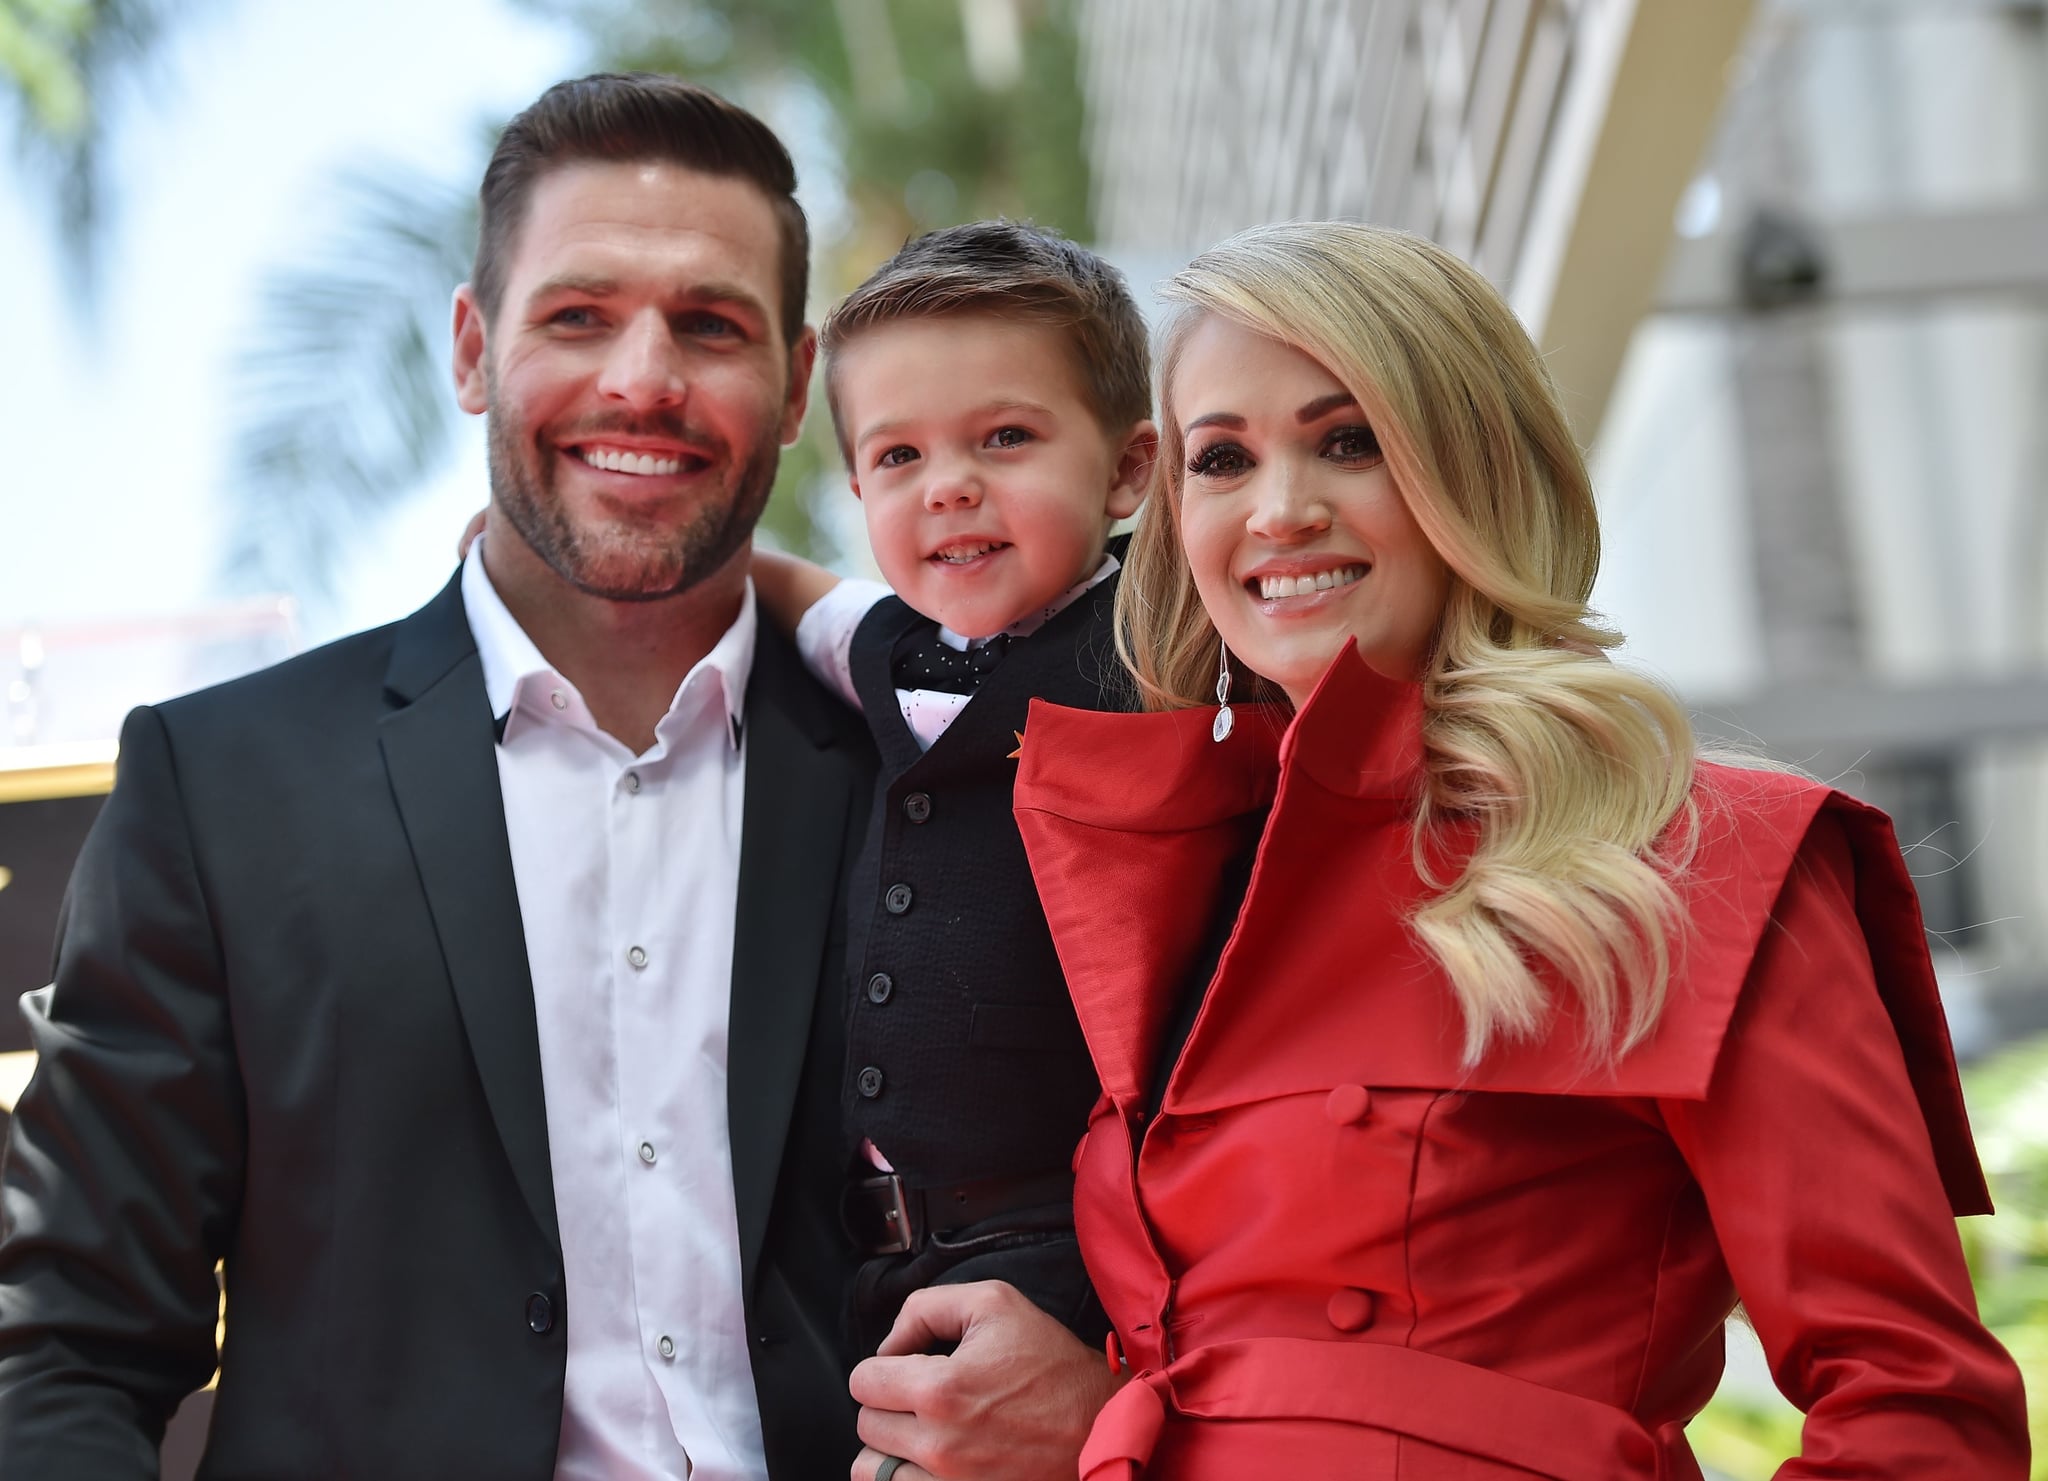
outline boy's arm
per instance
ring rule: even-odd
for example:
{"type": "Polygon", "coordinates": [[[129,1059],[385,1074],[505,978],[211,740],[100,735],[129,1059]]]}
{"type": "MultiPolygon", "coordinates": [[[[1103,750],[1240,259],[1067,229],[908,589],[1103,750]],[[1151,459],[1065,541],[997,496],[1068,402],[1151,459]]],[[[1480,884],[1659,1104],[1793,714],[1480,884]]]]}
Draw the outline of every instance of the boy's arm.
{"type": "Polygon", "coordinates": [[[888,588],[872,581],[843,580],[811,562],[757,548],[753,551],[751,573],[759,603],[777,626],[792,631],[800,654],[810,672],[855,709],[862,708],[850,672],[850,655],[854,632],[873,605],[889,594],[888,588]]]}

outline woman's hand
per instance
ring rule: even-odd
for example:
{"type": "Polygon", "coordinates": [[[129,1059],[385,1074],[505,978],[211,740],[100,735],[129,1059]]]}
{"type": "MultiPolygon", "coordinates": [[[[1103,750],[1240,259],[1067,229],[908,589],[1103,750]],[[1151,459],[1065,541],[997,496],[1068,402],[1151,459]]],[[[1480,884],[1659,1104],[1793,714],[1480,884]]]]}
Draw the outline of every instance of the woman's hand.
{"type": "Polygon", "coordinates": [[[781,630],[793,634],[808,609],[840,583],[839,577],[819,566],[799,558],[762,549],[757,545],[752,552],[751,573],[760,605],[781,630]]]}

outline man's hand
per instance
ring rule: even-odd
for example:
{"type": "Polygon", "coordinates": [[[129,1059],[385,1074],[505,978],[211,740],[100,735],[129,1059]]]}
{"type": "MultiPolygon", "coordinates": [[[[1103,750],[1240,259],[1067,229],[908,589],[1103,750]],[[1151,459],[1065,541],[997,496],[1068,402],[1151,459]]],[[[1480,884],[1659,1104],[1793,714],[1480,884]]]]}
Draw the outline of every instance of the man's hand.
{"type": "Polygon", "coordinates": [[[902,1457],[892,1481],[1069,1481],[1077,1474],[1079,1454],[1095,1417],[1123,1380],[1110,1372],[1103,1353],[1090,1349],[1005,1282],[935,1286],[913,1293],[877,1354],[854,1369],[849,1388],[860,1405],[859,1434],[866,1447],[852,1466],[852,1481],[874,1481],[885,1457],[902,1457]],[[959,1344],[949,1356],[932,1356],[924,1350],[942,1341],[959,1344]]]}

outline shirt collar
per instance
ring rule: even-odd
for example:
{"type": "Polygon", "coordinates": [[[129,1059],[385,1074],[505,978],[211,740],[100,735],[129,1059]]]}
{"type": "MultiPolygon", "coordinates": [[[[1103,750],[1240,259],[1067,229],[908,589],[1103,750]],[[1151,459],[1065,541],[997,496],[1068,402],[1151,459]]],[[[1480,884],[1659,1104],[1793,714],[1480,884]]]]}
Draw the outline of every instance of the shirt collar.
{"type": "MultiPolygon", "coordinates": [[[[506,606],[486,572],[483,561],[484,536],[476,538],[463,562],[462,591],[467,618],[479,654],[487,696],[502,739],[510,716],[528,682],[575,687],[552,667],[506,606]]],[[[658,727],[656,735],[664,738],[683,700],[700,674],[708,673],[718,685],[732,745],[740,745],[746,691],[756,648],[756,598],[751,578],[746,582],[739,616],[684,679],[658,727]]]]}
{"type": "MultiPolygon", "coordinates": [[[[1115,555],[1105,552],[1101,561],[1091,574],[1067,589],[1047,605],[1033,610],[1000,631],[1011,637],[1024,637],[1037,630],[1082,596],[1120,569],[1120,564],[1115,555]]],[[[986,637],[979,639],[968,639],[941,625],[937,634],[941,641],[959,652],[987,641],[986,637]]]]}

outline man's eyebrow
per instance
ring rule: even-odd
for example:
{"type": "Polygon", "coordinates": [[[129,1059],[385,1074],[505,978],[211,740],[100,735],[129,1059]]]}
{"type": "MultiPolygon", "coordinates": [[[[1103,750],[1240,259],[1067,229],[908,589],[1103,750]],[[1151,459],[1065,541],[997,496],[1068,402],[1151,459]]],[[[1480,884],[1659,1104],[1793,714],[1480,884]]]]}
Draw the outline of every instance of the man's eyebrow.
{"type": "Polygon", "coordinates": [[[1310,424],[1340,408],[1358,409],[1356,399],[1347,391],[1339,391],[1316,399],[1301,407],[1296,413],[1297,423],[1304,425],[1310,424]]]}
{"type": "Polygon", "coordinates": [[[546,279],[535,287],[529,295],[529,302],[538,302],[547,298],[570,293],[599,298],[610,297],[617,293],[619,286],[616,279],[597,275],[574,273],[563,273],[546,279]]]}
{"type": "MultiPolygon", "coordinates": [[[[768,310],[757,294],[742,285],[722,282],[693,284],[671,294],[671,301],[678,306],[724,305],[736,308],[767,322],[768,310]]],[[[616,296],[621,290],[619,279],[599,274],[568,272],[550,277],[536,286],[529,296],[529,302],[537,303],[561,295],[570,294],[602,299],[616,296]]]]}

